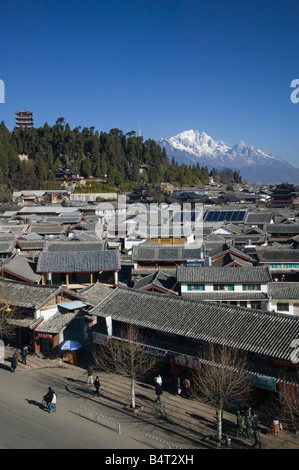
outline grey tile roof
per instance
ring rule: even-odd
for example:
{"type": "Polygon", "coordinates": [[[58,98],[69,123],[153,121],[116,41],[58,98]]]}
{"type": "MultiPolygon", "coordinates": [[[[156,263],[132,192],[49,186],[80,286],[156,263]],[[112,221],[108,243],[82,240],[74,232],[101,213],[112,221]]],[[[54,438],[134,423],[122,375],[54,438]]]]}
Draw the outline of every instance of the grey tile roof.
{"type": "Polygon", "coordinates": [[[267,212],[262,211],[260,212],[248,212],[247,216],[244,222],[245,225],[252,224],[270,224],[273,216],[273,212],[267,212]]]}
{"type": "Polygon", "coordinates": [[[133,247],[132,254],[132,261],[169,261],[173,262],[180,261],[186,261],[189,259],[199,259],[200,247],[193,248],[187,248],[186,246],[162,245],[157,244],[152,246],[142,244],[133,247]]]}
{"type": "Polygon", "coordinates": [[[27,258],[27,257],[16,254],[7,260],[2,260],[2,265],[0,264],[1,268],[12,275],[29,281],[30,282],[37,283],[41,280],[41,276],[35,272],[36,264],[32,260],[27,258]]]}
{"type": "Polygon", "coordinates": [[[82,299],[76,292],[63,288],[55,286],[37,284],[33,285],[25,283],[7,280],[0,280],[0,298],[4,299],[11,306],[33,309],[35,310],[39,308],[56,295],[60,293],[82,299]]]}
{"type": "Polygon", "coordinates": [[[9,238],[11,239],[5,240],[0,239],[0,253],[3,253],[8,254],[12,253],[15,247],[16,242],[16,238],[9,238]]]}
{"type": "Polygon", "coordinates": [[[16,242],[16,247],[21,249],[23,251],[41,251],[43,248],[45,244],[45,240],[42,238],[40,239],[33,239],[35,240],[28,239],[24,240],[22,239],[18,239],[16,242]]]}
{"type": "Polygon", "coordinates": [[[79,315],[81,315],[77,312],[69,311],[71,312],[64,313],[58,312],[52,316],[52,317],[38,325],[35,329],[36,332],[42,332],[56,334],[64,330],[69,323],[73,320],[79,315]]]}
{"type": "Polygon", "coordinates": [[[177,266],[177,281],[181,283],[255,283],[265,283],[273,281],[271,275],[267,267],[238,267],[236,268],[210,267],[180,266],[177,266]]]}
{"type": "Polygon", "coordinates": [[[268,289],[269,295],[273,299],[298,300],[299,298],[299,283],[297,282],[272,282],[268,284],[268,289]]]}
{"type": "Polygon", "coordinates": [[[293,249],[271,249],[271,247],[267,248],[265,247],[261,247],[257,246],[256,249],[257,256],[260,263],[299,263],[299,250],[293,249]]]}
{"type": "Polygon", "coordinates": [[[102,283],[98,282],[96,283],[81,290],[80,289],[80,294],[93,306],[97,305],[108,296],[112,292],[113,288],[107,286],[102,283]]]}
{"type": "Polygon", "coordinates": [[[39,255],[36,272],[39,273],[63,273],[88,272],[111,271],[115,271],[120,269],[119,253],[115,250],[99,250],[97,251],[81,251],[59,252],[54,252],[42,251],[39,255]]]}
{"type": "Polygon", "coordinates": [[[34,309],[38,307],[45,302],[54,295],[57,290],[57,287],[50,286],[32,285],[25,283],[11,281],[5,280],[0,280],[0,297],[5,299],[9,305],[14,306],[34,309]]]}
{"type": "Polygon", "coordinates": [[[169,292],[171,291],[172,293],[177,295],[175,288],[177,281],[176,276],[169,275],[169,274],[159,270],[141,279],[136,281],[134,285],[134,289],[144,289],[150,286],[156,287],[169,292]]]}
{"type": "Polygon", "coordinates": [[[294,339],[299,337],[299,318],[293,316],[220,304],[213,302],[188,301],[176,296],[152,293],[126,288],[118,287],[102,302],[89,313],[102,317],[110,314],[112,319],[163,332],[164,334],[177,335],[200,341],[206,341],[221,344],[226,344],[234,348],[272,357],[289,360],[293,350],[291,343],[294,339]]]}
{"type": "Polygon", "coordinates": [[[66,240],[60,241],[47,241],[43,249],[43,253],[48,252],[74,252],[91,251],[104,250],[107,245],[107,241],[103,240],[86,241],[70,240],[72,241],[66,240]]]}
{"type": "Polygon", "coordinates": [[[265,230],[269,233],[271,234],[275,234],[279,233],[287,235],[290,234],[299,234],[299,224],[271,224],[266,226],[265,230]]]}

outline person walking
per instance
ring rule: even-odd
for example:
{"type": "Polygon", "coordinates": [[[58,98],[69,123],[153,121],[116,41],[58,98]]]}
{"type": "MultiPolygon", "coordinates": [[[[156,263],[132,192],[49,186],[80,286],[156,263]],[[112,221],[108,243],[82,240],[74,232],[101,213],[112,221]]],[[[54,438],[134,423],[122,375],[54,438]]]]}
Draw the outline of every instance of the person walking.
{"type": "Polygon", "coordinates": [[[178,376],[176,376],[175,383],[175,396],[177,396],[181,394],[181,384],[180,377],[178,376]]]}
{"type": "Polygon", "coordinates": [[[184,392],[184,394],[186,398],[190,398],[190,380],[187,378],[185,378],[183,382],[184,392]]]}
{"type": "Polygon", "coordinates": [[[278,437],[278,435],[280,424],[278,417],[275,417],[273,420],[272,425],[273,433],[275,437],[278,437]]]}
{"type": "Polygon", "coordinates": [[[235,435],[237,437],[238,437],[240,433],[242,436],[246,437],[246,435],[243,428],[243,417],[240,411],[238,411],[237,414],[237,423],[235,435]]]}
{"type": "Polygon", "coordinates": [[[20,354],[20,353],[19,349],[17,349],[14,354],[14,355],[16,359],[16,360],[17,365],[19,360],[20,354]]]}
{"type": "Polygon", "coordinates": [[[52,413],[53,409],[53,405],[56,406],[56,403],[57,399],[56,395],[54,391],[51,392],[53,392],[52,395],[51,402],[50,400],[48,404],[49,412],[50,413],[52,413]]]}
{"type": "Polygon", "coordinates": [[[22,349],[21,355],[22,359],[22,363],[26,365],[27,351],[27,349],[25,345],[22,349]]]}
{"type": "Polygon", "coordinates": [[[251,413],[251,409],[249,409],[246,414],[245,420],[246,436],[249,437],[251,436],[253,426],[254,422],[254,421],[253,417],[251,413]]]}
{"type": "Polygon", "coordinates": [[[87,381],[88,384],[93,384],[93,369],[91,365],[89,365],[87,371],[88,376],[87,381]]]}
{"type": "Polygon", "coordinates": [[[11,372],[15,372],[17,366],[17,362],[15,354],[14,354],[11,360],[11,372]]]}
{"type": "Polygon", "coordinates": [[[99,397],[100,396],[99,392],[100,384],[99,378],[97,375],[96,378],[94,382],[94,385],[96,390],[95,395],[99,397]]]}
{"type": "Polygon", "coordinates": [[[259,449],[261,449],[261,438],[260,433],[259,418],[256,412],[254,411],[252,411],[253,419],[253,436],[255,440],[255,441],[252,447],[254,447],[258,446],[259,449]]]}
{"type": "Polygon", "coordinates": [[[157,397],[156,399],[156,403],[161,404],[162,404],[161,397],[161,396],[163,392],[162,386],[161,384],[157,382],[155,385],[155,389],[156,397],[157,397]]]}
{"type": "Polygon", "coordinates": [[[157,383],[161,385],[162,385],[162,378],[160,374],[156,377],[155,378],[155,383],[157,383]]]}

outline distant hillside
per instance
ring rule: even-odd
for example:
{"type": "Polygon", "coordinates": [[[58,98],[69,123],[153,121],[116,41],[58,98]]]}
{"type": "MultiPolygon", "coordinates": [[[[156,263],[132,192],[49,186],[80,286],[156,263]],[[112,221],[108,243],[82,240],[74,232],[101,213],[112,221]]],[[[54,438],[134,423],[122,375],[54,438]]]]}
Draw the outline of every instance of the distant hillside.
{"type": "Polygon", "coordinates": [[[155,141],[151,139],[144,140],[133,131],[124,134],[121,130],[114,128],[109,133],[96,131],[94,127],[77,127],[71,130],[70,126],[64,122],[64,118],[58,118],[55,125],[51,127],[46,123],[41,128],[15,128],[11,133],[6,127],[3,121],[0,126],[0,185],[8,186],[11,190],[26,189],[47,189],[56,184],[55,175],[63,165],[69,166],[80,175],[87,179],[92,178],[100,179],[110,185],[118,188],[127,183],[137,184],[141,182],[156,185],[164,181],[172,184],[203,184],[209,180],[209,173],[206,168],[202,168],[197,165],[179,165],[169,160],[166,151],[155,141]],[[18,157],[26,154],[28,159],[18,157]]]}

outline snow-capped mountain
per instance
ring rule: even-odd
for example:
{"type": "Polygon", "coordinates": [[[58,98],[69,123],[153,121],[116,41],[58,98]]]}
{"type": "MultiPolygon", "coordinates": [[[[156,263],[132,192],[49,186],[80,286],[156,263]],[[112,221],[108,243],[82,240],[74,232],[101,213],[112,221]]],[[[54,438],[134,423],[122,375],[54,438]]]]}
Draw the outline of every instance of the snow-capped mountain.
{"type": "Polygon", "coordinates": [[[242,177],[251,182],[276,183],[284,181],[292,182],[297,184],[299,181],[299,169],[297,169],[284,160],[274,155],[268,154],[252,145],[248,146],[241,140],[233,147],[228,146],[222,141],[216,141],[204,132],[200,132],[196,130],[189,130],[168,138],[159,138],[157,142],[162,148],[164,147],[170,160],[173,158],[180,164],[184,163],[193,165],[198,163],[202,167],[207,166],[210,171],[213,168],[219,169],[228,168],[235,170],[239,170],[242,177]]]}

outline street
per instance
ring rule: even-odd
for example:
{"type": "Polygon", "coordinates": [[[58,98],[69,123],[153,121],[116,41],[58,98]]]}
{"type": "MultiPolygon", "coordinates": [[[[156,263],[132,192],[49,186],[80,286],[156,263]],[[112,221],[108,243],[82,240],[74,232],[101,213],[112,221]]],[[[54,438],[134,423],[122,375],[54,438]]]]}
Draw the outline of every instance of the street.
{"type": "MultiPolygon", "coordinates": [[[[142,442],[143,432],[133,427],[122,425],[121,434],[92,422],[77,415],[77,405],[88,407],[88,403],[82,398],[75,397],[66,390],[66,384],[75,373],[66,369],[53,368],[28,371],[17,371],[13,373],[0,367],[0,381],[1,385],[0,404],[1,425],[0,430],[0,449],[144,449],[148,447],[142,442]],[[50,385],[57,394],[57,412],[50,414],[41,408],[42,398],[50,385]]],[[[94,406],[92,410],[105,414],[94,406]]]]}

